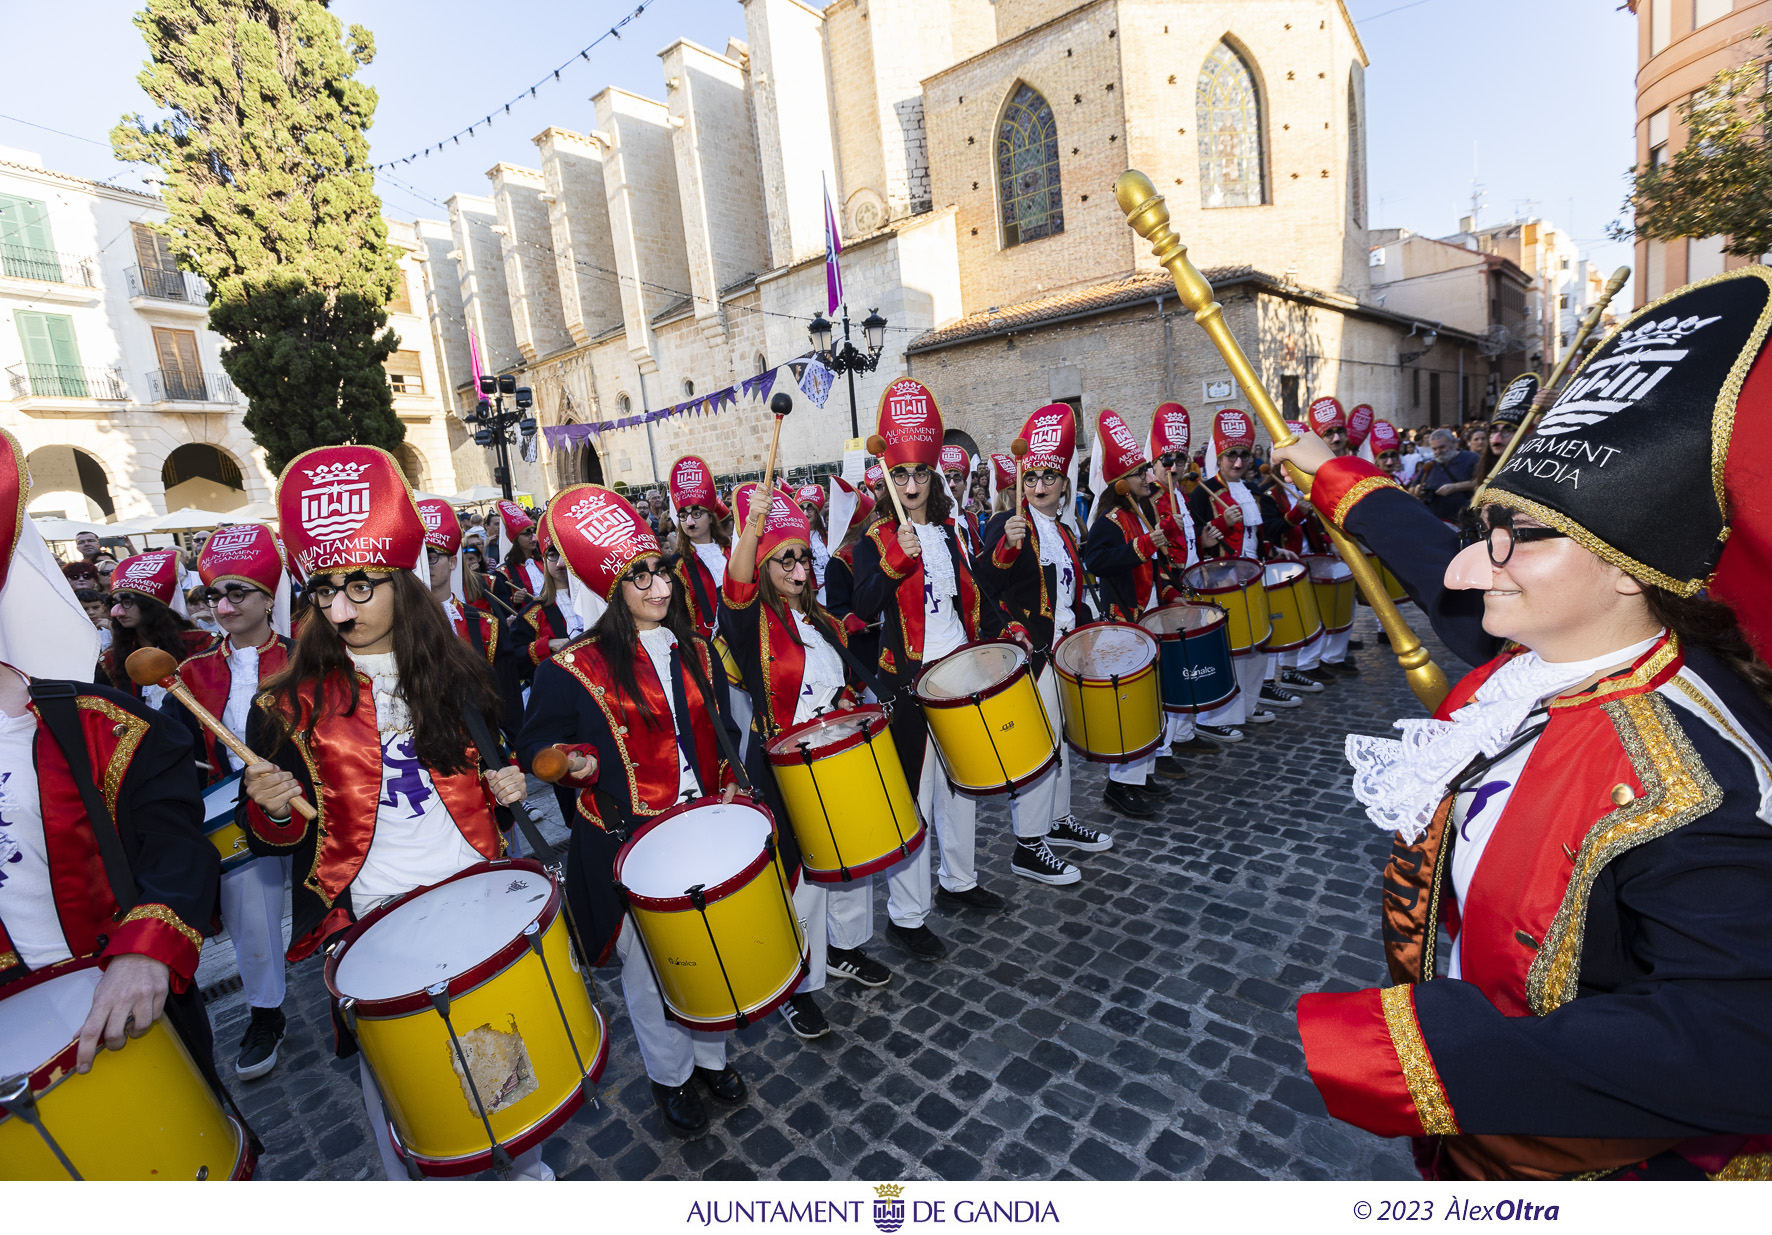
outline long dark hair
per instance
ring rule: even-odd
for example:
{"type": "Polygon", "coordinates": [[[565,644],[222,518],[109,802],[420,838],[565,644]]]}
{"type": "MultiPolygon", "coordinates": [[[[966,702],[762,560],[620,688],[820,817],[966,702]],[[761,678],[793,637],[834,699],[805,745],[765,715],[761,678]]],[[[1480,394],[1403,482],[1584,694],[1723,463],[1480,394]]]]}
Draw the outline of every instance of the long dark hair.
{"type": "MultiPolygon", "coordinates": [[[[448,775],[470,770],[475,762],[461,718],[463,704],[477,709],[492,727],[498,723],[501,697],[482,657],[451,628],[441,606],[408,570],[391,571],[389,585],[393,592],[393,641],[401,688],[413,723],[415,755],[432,773],[448,775]]],[[[329,715],[352,715],[358,703],[355,667],[341,638],[324,611],[317,611],[300,625],[286,668],[264,687],[281,705],[274,713],[295,718],[283,725],[270,754],[299,729],[310,740],[320,720],[329,715]],[[316,705],[304,722],[300,690],[308,683],[317,683],[316,705]]]]}
{"type": "MultiPolygon", "coordinates": [[[[938,471],[929,490],[928,500],[924,508],[927,522],[938,525],[946,522],[953,510],[953,503],[945,481],[938,471]]],[[[897,508],[890,493],[885,503],[882,518],[897,523],[897,508]]],[[[888,487],[894,483],[888,474],[887,481],[888,487]]]]}
{"type": "Polygon", "coordinates": [[[786,611],[790,607],[797,609],[832,647],[842,646],[839,638],[824,619],[816,602],[816,591],[809,573],[807,583],[797,598],[797,603],[793,603],[776,588],[768,567],[770,559],[760,558],[756,564],[759,598],[771,610],[797,643],[801,642],[798,630],[786,611]]]}
{"type": "Polygon", "coordinates": [[[1136,509],[1143,514],[1145,526],[1154,528],[1157,522],[1155,510],[1149,498],[1134,499],[1130,493],[1121,494],[1116,484],[1111,483],[1106,485],[1092,516],[1091,522],[1117,509],[1136,509]]]}
{"type": "MultiPolygon", "coordinates": [[[[624,713],[635,710],[648,728],[657,729],[667,726],[668,717],[655,716],[642,700],[635,670],[636,657],[644,655],[639,642],[639,627],[628,607],[623,592],[626,583],[618,586],[617,593],[590,632],[626,701],[622,704],[624,713]]],[[[672,599],[662,625],[676,637],[684,658],[695,655],[696,637],[689,618],[681,582],[672,574],[672,599]]]]}
{"type": "MultiPolygon", "coordinates": [[[[181,662],[191,654],[183,639],[185,633],[197,629],[194,624],[160,601],[144,594],[130,591],[126,594],[135,599],[139,622],[133,630],[113,622],[113,640],[110,652],[114,678],[121,679],[114,683],[119,689],[130,690],[131,682],[123,667],[129,655],[142,647],[152,647],[168,653],[181,662]]],[[[115,604],[119,596],[114,593],[110,601],[115,604]]]]}
{"type": "Polygon", "coordinates": [[[1665,626],[1685,644],[1703,648],[1719,658],[1737,676],[1747,683],[1767,706],[1772,706],[1772,668],[1754,651],[1731,606],[1700,596],[1685,598],[1655,585],[1641,584],[1651,616],[1665,626]]]}

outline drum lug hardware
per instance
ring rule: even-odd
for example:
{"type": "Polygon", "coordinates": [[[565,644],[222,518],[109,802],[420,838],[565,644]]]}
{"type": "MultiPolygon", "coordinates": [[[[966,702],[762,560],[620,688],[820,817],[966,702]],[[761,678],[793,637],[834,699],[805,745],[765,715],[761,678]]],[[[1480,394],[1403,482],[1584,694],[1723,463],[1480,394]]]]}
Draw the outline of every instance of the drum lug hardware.
{"type": "MultiPolygon", "coordinates": [[[[706,906],[705,885],[699,883],[687,889],[685,893],[689,898],[693,906],[699,911],[705,910],[706,906]]],[[[764,843],[767,850],[772,846],[772,838],[764,843]]]]}
{"type": "Polygon", "coordinates": [[[0,1113],[17,1118],[36,1132],[73,1181],[83,1182],[83,1178],[43,1123],[31,1088],[29,1072],[0,1080],[0,1113]]]}
{"type": "Polygon", "coordinates": [[[209,1176],[209,1167],[204,1165],[199,1167],[195,1177],[196,1182],[203,1182],[208,1180],[209,1176]]]}
{"type": "Polygon", "coordinates": [[[357,1015],[355,1009],[356,999],[352,997],[343,997],[338,1004],[338,1011],[348,1030],[354,1038],[357,1032],[357,1015]]]}

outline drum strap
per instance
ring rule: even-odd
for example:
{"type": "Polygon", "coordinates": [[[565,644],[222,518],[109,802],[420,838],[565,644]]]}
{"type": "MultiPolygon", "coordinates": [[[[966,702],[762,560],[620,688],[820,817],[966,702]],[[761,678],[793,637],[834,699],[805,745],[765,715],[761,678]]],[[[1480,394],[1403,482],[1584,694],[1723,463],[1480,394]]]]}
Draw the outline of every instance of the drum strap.
{"type": "Polygon", "coordinates": [[[46,728],[63,755],[80,796],[114,898],[123,913],[134,908],[140,898],[113,816],[92,778],[89,750],[80,726],[77,707],[78,685],[74,682],[32,679],[28,689],[46,728]]]}
{"type": "MultiPolygon", "coordinates": [[[[495,770],[506,766],[501,748],[490,732],[482,714],[470,700],[468,688],[465,684],[459,705],[463,725],[487,768],[495,770]]],[[[537,861],[545,862],[552,856],[553,848],[544,838],[531,815],[531,809],[526,801],[519,801],[511,812],[516,825],[537,861]]]]}
{"type": "Polygon", "coordinates": [[[724,757],[733,770],[740,789],[749,795],[753,790],[746,770],[727,731],[726,709],[719,694],[712,689],[701,664],[699,649],[702,641],[698,638],[693,641],[688,653],[678,658],[693,680],[703,699],[711,701],[714,709],[714,732],[724,757]]]}

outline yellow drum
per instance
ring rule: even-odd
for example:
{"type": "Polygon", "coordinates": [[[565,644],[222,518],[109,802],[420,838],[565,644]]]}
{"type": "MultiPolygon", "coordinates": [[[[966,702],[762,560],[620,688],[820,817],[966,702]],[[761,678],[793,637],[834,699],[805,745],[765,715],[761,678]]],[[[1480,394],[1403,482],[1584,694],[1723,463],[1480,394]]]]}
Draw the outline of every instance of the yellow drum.
{"type": "Polygon", "coordinates": [[[102,971],[94,958],[57,964],[0,988],[0,1180],[221,1180],[250,1178],[255,1163],[241,1126],[227,1114],[164,1017],[118,1052],[100,1049],[87,1075],[75,1073],[76,1037],[87,1017],[102,971]]]}
{"type": "Polygon", "coordinates": [[[1154,751],[1166,728],[1157,662],[1158,638],[1140,625],[1103,621],[1082,625],[1060,640],[1053,652],[1053,664],[1064,721],[1066,742],[1087,760],[1120,764],[1136,760],[1154,751]]]}
{"type": "Polygon", "coordinates": [[[997,640],[966,645],[929,665],[915,679],[914,690],[950,782],[962,793],[989,795],[1016,790],[1047,772],[1058,760],[1058,734],[1040,699],[1025,650],[1011,641],[997,640]]]}
{"type": "Polygon", "coordinates": [[[1242,657],[1264,650],[1271,633],[1271,609],[1265,590],[1261,564],[1247,559],[1233,558],[1202,561],[1187,569],[1183,576],[1184,584],[1199,597],[1224,609],[1227,615],[1227,631],[1233,657],[1242,657]]]}
{"type": "Polygon", "coordinates": [[[324,977],[380,1088],[396,1146],[418,1173],[435,1176],[466,1175],[495,1165],[494,1143],[512,1157],[540,1144],[583,1104],[607,1060],[606,1029],[568,931],[559,886],[538,862],[522,859],[476,863],[448,879],[391,901],[358,922],[328,957],[324,977]]]}
{"type": "Polygon", "coordinates": [[[1272,628],[1266,650],[1271,653],[1289,651],[1305,646],[1323,630],[1323,623],[1319,614],[1308,568],[1301,563],[1273,562],[1264,567],[1264,579],[1272,628]]]}
{"type": "Polygon", "coordinates": [[[1340,558],[1330,555],[1309,555],[1304,560],[1309,570],[1319,612],[1326,632],[1333,634],[1349,630],[1353,621],[1357,588],[1350,568],[1340,558]]]}
{"type": "Polygon", "coordinates": [[[873,706],[829,713],[783,731],[767,748],[768,758],[800,847],[802,875],[814,883],[840,883],[871,874],[911,856],[925,841],[926,831],[888,729],[889,720],[883,709],[873,706]]]}
{"type": "Polygon", "coordinates": [[[236,808],[240,793],[240,775],[236,774],[209,787],[203,794],[205,834],[219,853],[224,874],[252,860],[253,855],[248,846],[245,834],[236,821],[236,808]]]}
{"type": "Polygon", "coordinates": [[[741,672],[733,654],[723,635],[717,633],[713,636],[712,644],[724,668],[729,684],[743,688],[744,684],[741,672]]]}
{"type": "Polygon", "coordinates": [[[666,1008],[673,1018],[697,1031],[741,1028],[782,1005],[809,971],[807,941],[792,903],[792,890],[777,853],[770,814],[755,805],[704,800],[686,803],[651,819],[618,852],[613,872],[650,958],[666,1008]]]}
{"type": "Polygon", "coordinates": [[[1387,594],[1394,603],[1409,603],[1410,598],[1400,581],[1394,575],[1371,551],[1367,550],[1365,556],[1379,574],[1384,584],[1387,594]]]}

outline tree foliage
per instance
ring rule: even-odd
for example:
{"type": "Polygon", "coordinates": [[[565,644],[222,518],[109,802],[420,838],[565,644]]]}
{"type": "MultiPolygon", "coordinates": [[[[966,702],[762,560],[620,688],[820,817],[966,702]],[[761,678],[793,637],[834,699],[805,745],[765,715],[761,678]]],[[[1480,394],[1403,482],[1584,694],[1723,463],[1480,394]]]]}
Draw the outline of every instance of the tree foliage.
{"type": "Polygon", "coordinates": [[[137,81],[166,115],[150,124],[137,115],[126,117],[111,133],[118,158],[153,164],[163,173],[169,218],[163,227],[183,265],[210,283],[210,326],[226,339],[223,366],[251,403],[245,423],[278,473],[291,457],[313,446],[354,441],[393,449],[404,438],[383,365],[400,341],[386,326],[385,305],[400,276],[374,185],[367,138],[378,96],[353,75],[374,58],[373,37],[360,25],[345,31],[324,0],[150,0],[135,18],[151,57],[137,81]]]}
{"type": "Polygon", "coordinates": [[[1623,240],[1635,234],[1654,241],[1724,236],[1726,253],[1756,259],[1772,250],[1772,82],[1772,41],[1763,28],[1755,33],[1764,46],[1740,66],[1723,70],[1679,106],[1678,115],[1688,134],[1683,146],[1658,167],[1633,167],[1626,209],[1634,215],[1635,226],[1614,226],[1612,235],[1623,240]]]}

